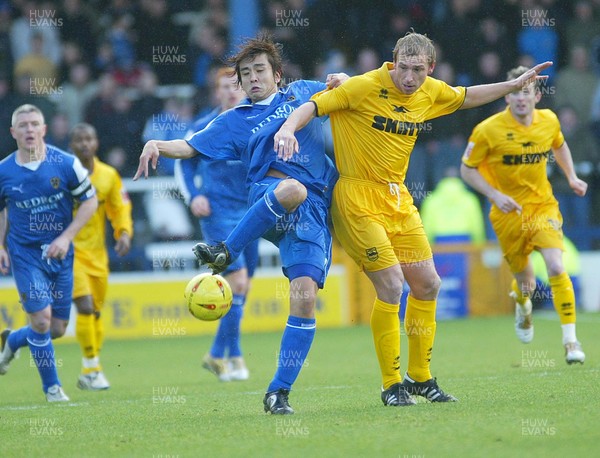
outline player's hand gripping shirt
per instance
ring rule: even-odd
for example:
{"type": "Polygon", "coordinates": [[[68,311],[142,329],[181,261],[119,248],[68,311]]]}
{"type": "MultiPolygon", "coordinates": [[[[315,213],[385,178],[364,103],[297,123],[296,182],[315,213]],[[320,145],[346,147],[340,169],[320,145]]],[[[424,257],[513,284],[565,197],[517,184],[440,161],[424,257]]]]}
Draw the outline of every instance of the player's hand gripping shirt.
{"type": "Polygon", "coordinates": [[[543,203],[553,199],[552,189],[547,177],[547,162],[553,148],[558,148],[563,144],[564,140],[558,119],[552,111],[546,109],[534,110],[532,125],[525,126],[515,120],[508,109],[485,120],[474,128],[462,160],[465,165],[478,169],[491,186],[511,197],[521,205],[543,203]]]}
{"type": "Polygon", "coordinates": [[[427,77],[423,85],[413,94],[405,95],[396,88],[389,73],[393,67],[393,63],[385,62],[381,68],[351,78],[335,89],[317,94],[313,99],[317,106],[318,116],[330,115],[335,151],[336,165],[341,176],[361,179],[379,183],[403,183],[405,178],[410,156],[419,133],[428,128],[425,121],[454,112],[463,104],[466,92],[464,87],[452,87],[441,81],[427,77]]]}
{"type": "Polygon", "coordinates": [[[76,157],[50,145],[46,145],[46,155],[43,161],[21,165],[16,162],[16,151],[0,162],[0,211],[7,207],[10,228],[7,237],[8,247],[23,246],[39,247],[50,243],[63,232],[72,221],[73,211],[73,199],[84,201],[94,196],[95,192],[88,176],[88,172],[76,157]]]}
{"type": "Polygon", "coordinates": [[[84,264],[89,275],[100,276],[108,274],[108,257],[106,247],[106,217],[110,220],[113,231],[113,236],[116,241],[124,231],[133,237],[133,227],[131,213],[131,202],[118,173],[114,168],[102,162],[95,158],[93,172],[90,176],[91,181],[96,190],[98,201],[98,209],[82,229],[77,234],[74,240],[76,262],[84,264]]]}

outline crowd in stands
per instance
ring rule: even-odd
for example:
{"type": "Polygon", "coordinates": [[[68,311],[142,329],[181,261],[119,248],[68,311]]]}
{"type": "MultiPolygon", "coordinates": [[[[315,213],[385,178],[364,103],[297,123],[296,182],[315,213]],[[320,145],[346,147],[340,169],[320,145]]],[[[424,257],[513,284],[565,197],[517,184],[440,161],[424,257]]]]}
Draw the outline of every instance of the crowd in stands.
{"type": "MultiPolygon", "coordinates": [[[[68,132],[74,124],[85,120],[96,127],[101,145],[99,157],[115,166],[125,178],[133,174],[144,141],[153,138],[182,138],[194,119],[210,110],[213,102],[209,97],[212,73],[231,52],[228,0],[0,0],[0,132],[0,154],[2,158],[16,147],[8,132],[12,110],[23,103],[34,103],[44,111],[49,129],[47,141],[65,149],[68,145],[68,132]]],[[[549,174],[565,215],[565,230],[600,225],[600,0],[515,0],[283,0],[258,0],[262,29],[269,30],[284,47],[285,63],[284,83],[300,78],[324,80],[327,73],[342,71],[352,75],[378,68],[383,60],[390,60],[395,41],[412,28],[431,37],[437,46],[437,64],[433,76],[455,85],[483,84],[505,79],[506,71],[519,64],[529,65],[546,60],[554,60],[539,107],[553,108],[559,116],[580,177],[590,183],[590,194],[583,200],[572,195],[558,167],[551,163],[549,174]]],[[[481,108],[458,113],[433,122],[421,135],[411,161],[407,184],[419,205],[452,166],[457,166],[472,128],[480,121],[505,107],[503,100],[481,108]]],[[[172,174],[172,167],[166,165],[159,173],[172,174]]]]}

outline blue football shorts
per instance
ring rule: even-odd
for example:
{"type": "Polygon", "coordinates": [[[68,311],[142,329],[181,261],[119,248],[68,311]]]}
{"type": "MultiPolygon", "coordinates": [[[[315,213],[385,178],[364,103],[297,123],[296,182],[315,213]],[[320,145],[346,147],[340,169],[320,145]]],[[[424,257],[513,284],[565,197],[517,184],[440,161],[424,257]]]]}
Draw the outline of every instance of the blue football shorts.
{"type": "MultiPolygon", "coordinates": [[[[282,269],[285,276],[291,281],[297,277],[307,276],[313,279],[317,284],[322,289],[331,264],[332,237],[327,224],[327,205],[324,198],[309,188],[306,200],[292,213],[286,214],[278,220],[274,228],[266,232],[263,237],[278,246],[282,263],[282,269]]],[[[251,205],[262,198],[267,193],[274,190],[283,179],[269,176],[252,185],[250,190],[249,201],[251,205]]]]}
{"type": "Polygon", "coordinates": [[[43,251],[41,247],[29,246],[9,246],[10,259],[14,278],[23,308],[28,313],[35,313],[50,305],[53,317],[64,320],[69,320],[72,299],[73,283],[73,264],[74,254],[72,244],[67,255],[64,260],[51,259],[42,257],[43,251]]]}

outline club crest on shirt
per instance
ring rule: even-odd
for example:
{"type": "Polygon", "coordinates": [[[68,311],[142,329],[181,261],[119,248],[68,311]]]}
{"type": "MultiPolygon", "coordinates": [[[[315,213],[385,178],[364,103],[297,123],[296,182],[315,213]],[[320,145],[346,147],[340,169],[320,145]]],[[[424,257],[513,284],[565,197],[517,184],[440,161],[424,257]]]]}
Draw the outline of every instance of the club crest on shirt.
{"type": "Polygon", "coordinates": [[[514,134],[512,132],[508,132],[506,135],[506,140],[509,141],[513,141],[514,139],[514,134]]]}
{"type": "Polygon", "coordinates": [[[379,98],[388,99],[388,90],[384,88],[382,88],[380,89],[379,98]]]}
{"type": "Polygon", "coordinates": [[[60,185],[60,178],[58,177],[53,177],[50,179],[50,183],[51,185],[54,189],[58,189],[60,185]]]}
{"type": "Polygon", "coordinates": [[[398,106],[394,104],[392,104],[394,112],[403,113],[409,112],[409,110],[403,106],[398,106]]]}
{"type": "Polygon", "coordinates": [[[367,259],[372,262],[376,261],[379,257],[378,252],[376,247],[372,247],[367,249],[366,250],[367,259]]]}

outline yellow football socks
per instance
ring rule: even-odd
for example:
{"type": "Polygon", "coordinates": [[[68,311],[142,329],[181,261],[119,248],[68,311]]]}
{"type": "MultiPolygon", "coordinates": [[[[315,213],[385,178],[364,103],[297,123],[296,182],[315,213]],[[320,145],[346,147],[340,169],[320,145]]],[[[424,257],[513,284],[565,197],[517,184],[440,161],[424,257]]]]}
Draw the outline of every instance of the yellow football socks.
{"type": "Polygon", "coordinates": [[[96,355],[99,355],[103,345],[105,332],[102,318],[100,312],[96,311],[94,316],[95,318],[96,353],[96,355]]]}
{"type": "Polygon", "coordinates": [[[400,373],[400,334],[399,305],[386,303],[376,298],[372,311],[370,323],[374,341],[375,348],[381,371],[383,388],[387,389],[391,386],[402,381],[400,373]]]}
{"type": "Polygon", "coordinates": [[[95,316],[91,314],[84,314],[78,313],[76,321],[76,336],[81,348],[84,357],[89,359],[97,356],[96,334],[94,328],[95,316]]]}
{"type": "Polygon", "coordinates": [[[576,316],[575,295],[571,279],[565,271],[562,274],[549,278],[549,282],[552,292],[554,307],[559,316],[562,325],[569,324],[574,324],[576,321],[576,316]]]}
{"type": "Polygon", "coordinates": [[[518,285],[516,279],[513,278],[511,285],[512,290],[516,296],[516,300],[518,304],[523,305],[524,305],[526,301],[529,296],[528,295],[524,295],[518,285]]]}
{"type": "Polygon", "coordinates": [[[407,372],[412,379],[418,382],[424,382],[432,378],[430,371],[430,361],[435,335],[436,325],[435,318],[436,300],[426,301],[416,299],[409,294],[407,302],[407,308],[405,318],[404,325],[408,340],[409,351],[408,360],[408,370],[407,372]]]}

